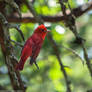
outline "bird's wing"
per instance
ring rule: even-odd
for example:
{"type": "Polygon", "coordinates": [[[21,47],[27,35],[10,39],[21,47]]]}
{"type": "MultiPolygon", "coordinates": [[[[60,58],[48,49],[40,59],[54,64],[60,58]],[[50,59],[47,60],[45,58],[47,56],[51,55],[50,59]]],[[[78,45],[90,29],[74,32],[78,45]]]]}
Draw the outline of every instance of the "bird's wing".
{"type": "Polygon", "coordinates": [[[33,40],[32,42],[31,36],[26,42],[24,45],[23,49],[22,47],[21,57],[19,62],[16,66],[17,71],[18,70],[22,70],[27,59],[29,57],[32,55],[32,45],[34,45],[33,40]]]}
{"type": "Polygon", "coordinates": [[[27,44],[29,47],[29,44],[31,48],[32,44],[32,43],[31,36],[25,43],[23,47],[22,46],[21,55],[22,53],[25,48],[26,46],[27,48],[27,44]]]}
{"type": "Polygon", "coordinates": [[[32,52],[31,61],[30,59],[30,64],[33,64],[33,61],[35,63],[37,61],[35,61],[39,53],[42,46],[42,43],[39,43],[38,45],[37,43],[35,47],[33,47],[32,52]]]}
{"type": "Polygon", "coordinates": [[[30,61],[31,66],[33,63],[36,65],[37,69],[39,69],[39,67],[36,62],[36,59],[40,51],[42,45],[41,44],[39,45],[35,48],[34,49],[32,52],[32,55],[30,61]]]}
{"type": "Polygon", "coordinates": [[[34,44],[30,38],[30,40],[28,39],[24,45],[23,49],[22,47],[21,57],[25,57],[26,58],[32,55],[32,47],[34,44]]]}

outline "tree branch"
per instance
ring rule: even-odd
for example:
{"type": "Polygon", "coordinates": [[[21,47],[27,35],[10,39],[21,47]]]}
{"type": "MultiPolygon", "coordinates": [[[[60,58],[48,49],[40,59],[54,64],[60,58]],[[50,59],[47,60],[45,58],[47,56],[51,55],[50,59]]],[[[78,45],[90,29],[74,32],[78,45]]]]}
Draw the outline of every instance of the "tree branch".
{"type": "Polygon", "coordinates": [[[25,90],[25,88],[20,76],[19,72],[14,70],[16,69],[14,68],[16,63],[17,63],[17,59],[16,61],[13,54],[14,54],[12,47],[12,46],[9,40],[10,38],[8,37],[10,37],[9,33],[9,29],[7,28],[9,28],[7,24],[8,24],[8,23],[4,16],[0,13],[0,42],[2,51],[5,58],[5,63],[8,69],[8,73],[10,78],[13,89],[17,91],[16,92],[18,91],[16,90],[22,90],[22,92],[26,91],[25,90]]]}
{"type": "MultiPolygon", "coordinates": [[[[84,39],[81,37],[79,35],[76,28],[75,17],[77,16],[74,16],[72,11],[71,9],[71,14],[68,18],[66,15],[67,14],[64,14],[66,18],[66,20],[64,21],[67,27],[70,27],[68,28],[72,31],[76,38],[78,44],[81,45],[82,49],[83,47],[84,57],[85,58],[88,69],[91,76],[92,78],[92,71],[91,62],[89,58],[88,57],[87,51],[84,44],[84,39]]],[[[61,4],[61,9],[64,11],[66,7],[63,2],[62,0],[59,0],[60,6],[61,4]],[[63,6],[64,6],[64,7],[63,8],[63,6]]],[[[89,10],[87,9],[85,10],[86,6],[84,7],[83,5],[82,9],[83,11],[86,10],[84,11],[89,10]]],[[[90,3],[84,5],[87,5],[87,7],[90,6],[89,4],[90,3]]],[[[92,3],[92,0],[91,2],[92,5],[92,3]]],[[[91,5],[91,8],[92,6],[91,5]]]]}
{"type": "Polygon", "coordinates": [[[51,43],[54,50],[56,56],[60,65],[61,70],[63,73],[67,87],[67,92],[71,92],[71,90],[70,83],[71,83],[69,79],[68,78],[67,74],[64,68],[64,66],[62,62],[61,57],[59,52],[58,47],[56,43],[53,39],[51,35],[52,34],[48,34],[48,38],[50,42],[51,43]]]}
{"type": "Polygon", "coordinates": [[[12,24],[8,24],[8,27],[11,28],[15,28],[20,34],[23,40],[24,42],[25,40],[25,39],[23,34],[20,28],[20,25],[12,24]]]}
{"type": "Polygon", "coordinates": [[[10,41],[14,43],[22,48],[24,46],[18,42],[15,41],[10,39],[10,41]]]}
{"type": "Polygon", "coordinates": [[[82,61],[83,66],[84,65],[84,61],[79,55],[76,51],[70,48],[68,48],[64,46],[62,46],[62,47],[71,52],[82,61]]]}
{"type": "MultiPolygon", "coordinates": [[[[79,17],[88,11],[92,9],[92,1],[91,1],[87,3],[82,5],[77,8],[72,9],[72,13],[77,19],[79,17]]],[[[28,23],[31,22],[32,23],[36,23],[37,22],[35,18],[36,17],[23,17],[20,19],[21,18],[14,16],[15,17],[10,16],[12,17],[7,17],[7,19],[9,22],[13,22],[22,23],[20,22],[24,23],[28,23]]],[[[59,22],[66,20],[66,17],[62,15],[49,16],[41,15],[40,14],[41,19],[46,22],[51,22],[53,23],[56,22],[54,23],[59,22]]],[[[71,16],[71,13],[65,15],[68,17],[71,16]]]]}

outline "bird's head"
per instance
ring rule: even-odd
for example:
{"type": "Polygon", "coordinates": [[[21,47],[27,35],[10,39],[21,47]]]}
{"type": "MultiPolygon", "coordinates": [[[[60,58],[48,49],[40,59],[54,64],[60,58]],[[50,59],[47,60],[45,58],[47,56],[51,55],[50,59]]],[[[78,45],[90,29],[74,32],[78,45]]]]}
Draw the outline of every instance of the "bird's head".
{"type": "Polygon", "coordinates": [[[47,33],[49,32],[46,27],[42,24],[40,25],[35,29],[34,33],[36,33],[41,36],[43,40],[44,40],[47,33]]]}
{"type": "Polygon", "coordinates": [[[42,24],[40,25],[36,28],[35,33],[47,33],[48,31],[46,27],[42,24]]]}

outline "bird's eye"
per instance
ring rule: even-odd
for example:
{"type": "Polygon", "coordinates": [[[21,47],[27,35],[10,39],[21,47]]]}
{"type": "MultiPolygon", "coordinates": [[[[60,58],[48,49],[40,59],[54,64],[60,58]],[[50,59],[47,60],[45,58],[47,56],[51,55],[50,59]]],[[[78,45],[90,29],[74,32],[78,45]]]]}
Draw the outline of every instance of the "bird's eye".
{"type": "Polygon", "coordinates": [[[44,31],[44,29],[41,30],[44,31]]]}

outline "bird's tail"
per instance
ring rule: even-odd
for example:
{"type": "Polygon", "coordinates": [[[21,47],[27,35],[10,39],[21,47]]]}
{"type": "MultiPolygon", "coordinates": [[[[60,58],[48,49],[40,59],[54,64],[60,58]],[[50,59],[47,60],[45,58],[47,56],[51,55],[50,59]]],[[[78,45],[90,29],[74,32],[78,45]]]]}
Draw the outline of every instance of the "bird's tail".
{"type": "Polygon", "coordinates": [[[18,64],[17,64],[15,68],[17,70],[21,70],[19,71],[23,70],[24,64],[25,60],[24,62],[21,58],[18,64]]]}

